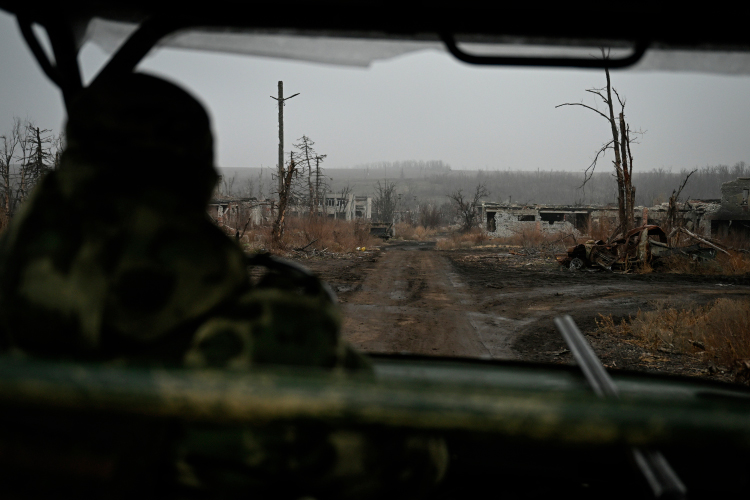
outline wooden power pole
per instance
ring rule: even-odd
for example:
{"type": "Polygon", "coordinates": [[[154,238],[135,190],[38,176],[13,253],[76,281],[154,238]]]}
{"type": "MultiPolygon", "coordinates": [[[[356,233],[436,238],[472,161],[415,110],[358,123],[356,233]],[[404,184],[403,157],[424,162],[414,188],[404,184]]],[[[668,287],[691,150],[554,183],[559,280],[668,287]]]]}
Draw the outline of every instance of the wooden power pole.
{"type": "Polygon", "coordinates": [[[283,111],[284,101],[285,101],[299,95],[299,93],[293,95],[286,98],[283,97],[283,81],[278,81],[278,97],[269,96],[273,99],[277,100],[278,104],[279,139],[278,164],[278,175],[279,193],[280,197],[284,187],[284,162],[283,155],[284,151],[283,128],[283,111]]]}

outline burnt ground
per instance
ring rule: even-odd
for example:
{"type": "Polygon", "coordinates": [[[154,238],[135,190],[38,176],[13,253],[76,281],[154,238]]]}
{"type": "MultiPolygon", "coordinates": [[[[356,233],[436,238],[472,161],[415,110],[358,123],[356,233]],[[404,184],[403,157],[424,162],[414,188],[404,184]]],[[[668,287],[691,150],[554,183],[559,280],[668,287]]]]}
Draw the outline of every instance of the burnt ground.
{"type": "Polygon", "coordinates": [[[352,254],[304,258],[299,253],[297,259],[329,283],[338,294],[345,315],[344,336],[353,345],[367,352],[400,353],[521,360],[556,363],[574,363],[552,321],[555,316],[569,313],[590,341],[607,368],[701,376],[731,380],[729,372],[710,370],[700,354],[682,354],[617,334],[597,333],[596,320],[601,313],[619,319],[654,308],[657,301],[668,300],[670,304],[685,308],[727,296],[750,297],[750,276],[679,275],[662,273],[634,274],[582,271],[572,272],[563,268],[551,257],[518,255],[503,247],[437,251],[434,242],[393,242],[376,249],[352,254]]]}

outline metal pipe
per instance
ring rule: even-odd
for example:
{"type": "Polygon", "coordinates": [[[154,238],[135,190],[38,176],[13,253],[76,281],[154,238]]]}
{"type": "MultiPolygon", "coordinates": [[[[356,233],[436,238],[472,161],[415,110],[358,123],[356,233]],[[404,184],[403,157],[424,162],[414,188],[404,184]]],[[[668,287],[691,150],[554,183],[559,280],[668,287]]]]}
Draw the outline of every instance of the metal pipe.
{"type": "MultiPolygon", "coordinates": [[[[619,390],[588,342],[578,328],[571,316],[565,315],[554,319],[554,323],[564,339],[575,359],[595,393],[600,398],[619,399],[619,390]]],[[[688,490],[671,467],[665,457],[658,450],[643,450],[633,446],[630,450],[634,462],[645,478],[657,499],[685,499],[688,490]]]]}

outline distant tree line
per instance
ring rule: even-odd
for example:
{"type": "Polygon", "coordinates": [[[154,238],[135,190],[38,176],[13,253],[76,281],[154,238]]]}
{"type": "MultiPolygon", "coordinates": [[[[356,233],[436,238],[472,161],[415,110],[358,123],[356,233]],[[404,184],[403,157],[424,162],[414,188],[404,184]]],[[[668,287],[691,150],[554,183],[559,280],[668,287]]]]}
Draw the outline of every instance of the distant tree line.
{"type": "MultiPolygon", "coordinates": [[[[405,176],[395,175],[391,177],[392,168],[387,168],[388,177],[386,182],[383,168],[376,170],[372,166],[367,177],[362,169],[328,169],[325,174],[330,183],[330,192],[340,192],[348,186],[352,193],[358,196],[372,196],[374,200],[379,194],[378,185],[395,184],[393,195],[398,202],[397,211],[407,211],[416,214],[429,204],[440,206],[448,201],[447,196],[459,189],[472,194],[480,182],[491,194],[482,201],[527,204],[595,205],[615,204],[617,200],[617,181],[610,172],[596,172],[583,188],[584,171],[573,172],[544,170],[531,171],[491,170],[468,171],[451,169],[448,165],[441,162],[432,162],[445,166],[443,170],[418,169],[419,162],[411,162],[417,165],[416,170],[404,168],[405,176]]],[[[650,206],[668,202],[670,195],[682,182],[691,170],[659,168],[644,172],[633,172],[636,205],[650,206]]],[[[740,177],[750,177],[750,167],[742,161],[732,166],[716,165],[699,168],[690,178],[681,195],[681,199],[719,199],[721,195],[721,185],[740,177]]],[[[248,170],[248,175],[258,179],[260,170],[248,170]]],[[[392,167],[399,162],[387,163],[392,167]]],[[[237,185],[244,185],[238,180],[237,185]]]]}
{"type": "Polygon", "coordinates": [[[433,174],[447,173],[451,171],[450,165],[440,160],[405,160],[407,161],[385,162],[378,162],[363,164],[352,167],[353,170],[365,171],[365,177],[377,177],[395,179],[400,179],[420,177],[433,174]]]}
{"type": "MultiPolygon", "coordinates": [[[[423,201],[439,201],[459,189],[471,193],[480,182],[492,194],[486,201],[508,203],[531,204],[602,205],[617,203],[617,181],[610,172],[596,172],[583,187],[584,172],[544,171],[454,171],[442,174],[434,174],[421,179],[399,179],[397,192],[404,192],[423,201]]],[[[732,166],[720,165],[700,167],[691,177],[682,194],[682,199],[717,199],[721,197],[721,185],[740,177],[750,177],[750,167],[742,161],[732,166]]],[[[668,202],[670,194],[678,187],[690,171],[686,169],[676,170],[660,168],[645,172],[634,172],[635,204],[649,206],[668,202]]]]}

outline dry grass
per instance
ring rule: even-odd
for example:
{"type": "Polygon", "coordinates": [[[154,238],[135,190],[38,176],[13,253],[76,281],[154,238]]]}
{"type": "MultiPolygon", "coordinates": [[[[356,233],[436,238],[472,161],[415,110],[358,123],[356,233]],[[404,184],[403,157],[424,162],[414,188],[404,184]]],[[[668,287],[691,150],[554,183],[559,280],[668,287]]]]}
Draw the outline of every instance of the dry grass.
{"type": "Polygon", "coordinates": [[[495,240],[504,245],[513,246],[519,246],[526,249],[532,248],[551,251],[563,251],[568,247],[578,243],[575,236],[559,232],[551,233],[542,232],[537,227],[524,227],[513,235],[505,238],[499,238],[495,240]]]}
{"type": "Polygon", "coordinates": [[[611,315],[601,315],[596,324],[600,332],[621,335],[631,335],[653,348],[664,347],[686,353],[701,355],[707,360],[713,360],[720,365],[731,367],[741,360],[750,359],[750,299],[735,299],[721,298],[709,304],[688,309],[679,309],[664,301],[655,302],[655,310],[644,312],[640,310],[634,318],[623,319],[619,325],[613,319],[611,315]]]}
{"type": "Polygon", "coordinates": [[[468,248],[485,244],[489,239],[486,233],[480,228],[475,228],[466,232],[454,232],[448,238],[439,240],[436,244],[436,248],[439,250],[449,250],[461,248],[468,248]]]}
{"type": "Polygon", "coordinates": [[[437,241],[436,248],[440,250],[448,250],[460,248],[467,248],[485,245],[490,239],[493,245],[522,248],[528,250],[532,249],[547,252],[556,252],[565,251],[567,247],[579,243],[573,235],[558,232],[554,233],[541,232],[537,227],[524,227],[511,236],[507,237],[496,237],[490,238],[481,228],[475,228],[468,232],[455,232],[448,238],[437,241]]]}
{"type": "Polygon", "coordinates": [[[319,217],[307,218],[290,217],[287,220],[281,246],[277,248],[271,244],[271,226],[259,226],[248,230],[242,239],[243,247],[249,251],[267,250],[273,253],[281,253],[290,250],[306,247],[306,250],[326,250],[331,252],[342,253],[355,251],[359,247],[373,247],[380,243],[379,239],[370,235],[370,224],[359,221],[345,221],[319,217]]]}
{"type": "Polygon", "coordinates": [[[688,256],[678,255],[674,255],[662,258],[658,262],[658,268],[660,272],[681,274],[724,275],[743,275],[750,272],[750,254],[732,251],[730,251],[730,256],[719,252],[715,259],[706,261],[694,260],[688,256]]]}
{"type": "Polygon", "coordinates": [[[750,237],[746,235],[741,235],[733,234],[721,239],[721,243],[729,248],[746,250],[750,250],[750,237]]]}
{"type": "Polygon", "coordinates": [[[433,238],[437,232],[437,229],[429,229],[420,225],[414,226],[408,223],[397,223],[395,229],[396,239],[423,241],[433,238]]]}
{"type": "Polygon", "coordinates": [[[603,217],[602,219],[591,224],[588,231],[589,239],[607,241],[610,236],[614,233],[618,226],[617,222],[603,217]]]}

